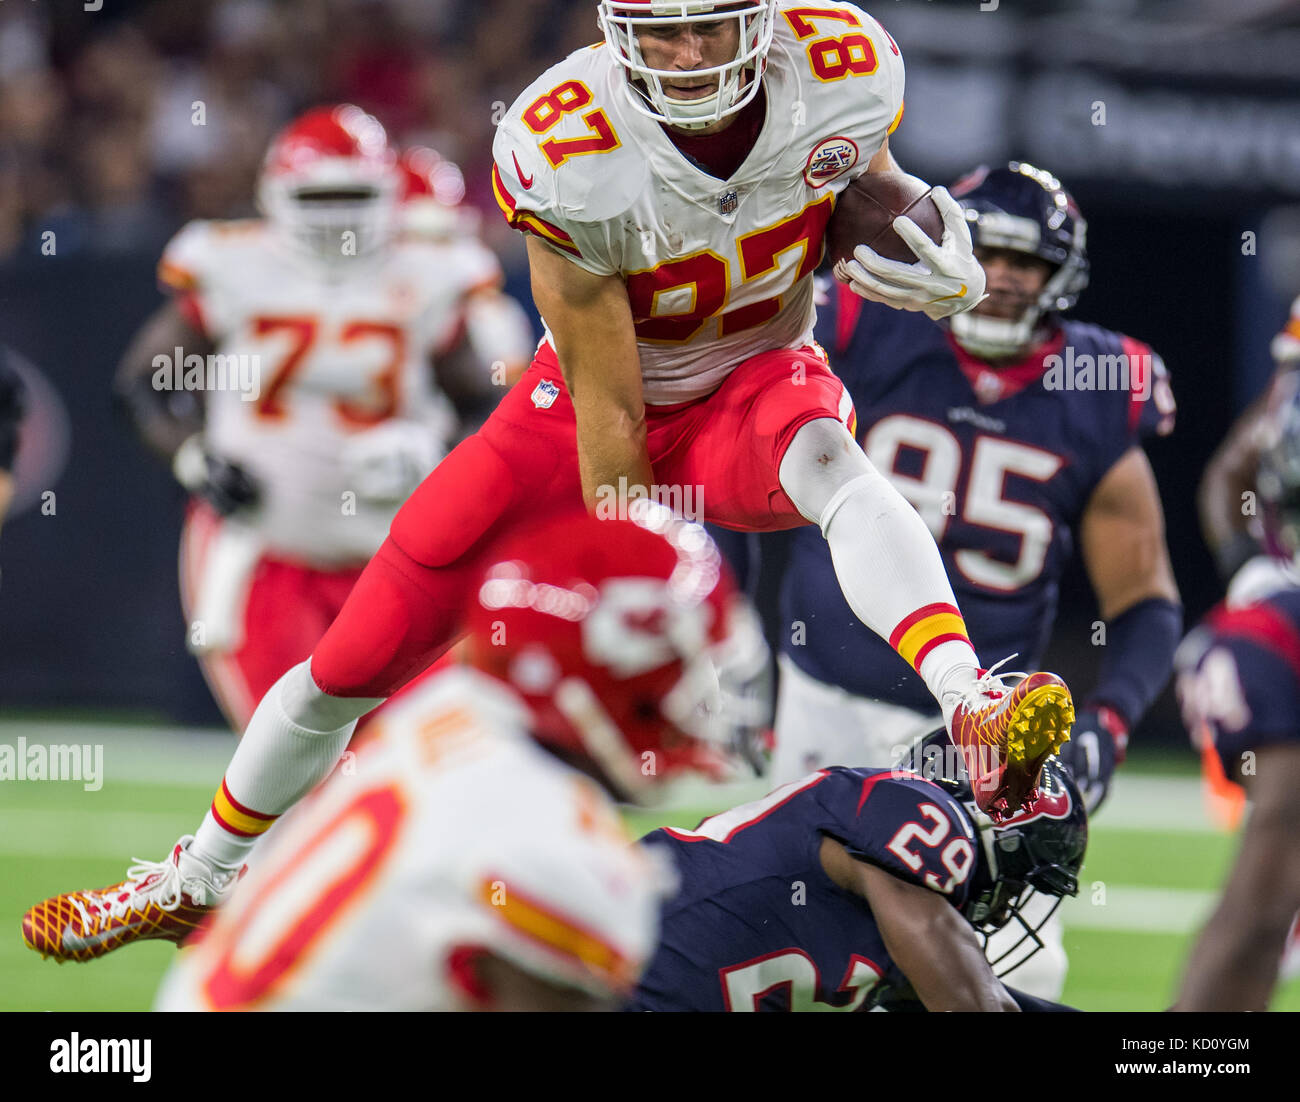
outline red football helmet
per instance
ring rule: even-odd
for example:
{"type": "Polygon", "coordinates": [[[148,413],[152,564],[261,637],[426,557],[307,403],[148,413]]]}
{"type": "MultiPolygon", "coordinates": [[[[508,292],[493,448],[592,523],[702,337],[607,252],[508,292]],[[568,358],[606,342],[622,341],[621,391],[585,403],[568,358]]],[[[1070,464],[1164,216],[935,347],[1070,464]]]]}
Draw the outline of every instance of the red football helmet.
{"type": "Polygon", "coordinates": [[[259,184],[259,202],[264,212],[292,243],[316,258],[334,262],[376,251],[396,234],[402,177],[383,126],[372,116],[352,104],[311,109],[287,127],[273,141],[266,156],[259,184]]]}
{"type": "Polygon", "coordinates": [[[564,755],[590,761],[622,796],[641,800],[659,781],[690,768],[715,772],[725,758],[710,745],[725,742],[718,713],[721,696],[719,674],[766,665],[767,652],[753,612],[738,592],[715,544],[701,526],[683,521],[657,502],[638,498],[629,507],[630,520],[602,520],[582,515],[546,524],[506,543],[494,556],[469,606],[466,662],[508,684],[533,712],[533,737],[564,755]]]}
{"type": "Polygon", "coordinates": [[[429,147],[411,147],[400,154],[399,167],[402,175],[401,220],[403,232],[416,236],[444,240],[474,232],[471,209],[462,206],[466,190],[463,174],[458,166],[429,147]]]}

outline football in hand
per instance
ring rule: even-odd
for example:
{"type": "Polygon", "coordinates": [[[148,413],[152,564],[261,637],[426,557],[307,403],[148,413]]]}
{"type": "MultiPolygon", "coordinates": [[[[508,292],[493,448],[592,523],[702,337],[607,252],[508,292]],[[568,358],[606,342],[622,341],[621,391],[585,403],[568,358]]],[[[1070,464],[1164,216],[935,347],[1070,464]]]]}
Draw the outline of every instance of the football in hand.
{"type": "Polygon", "coordinates": [[[832,264],[853,258],[854,249],[859,245],[866,245],[884,258],[913,264],[918,259],[892,226],[894,217],[906,214],[936,243],[941,243],[944,226],[941,214],[931,195],[931,186],[917,177],[896,170],[863,174],[849,184],[839,197],[828,223],[825,236],[825,259],[832,264]]]}

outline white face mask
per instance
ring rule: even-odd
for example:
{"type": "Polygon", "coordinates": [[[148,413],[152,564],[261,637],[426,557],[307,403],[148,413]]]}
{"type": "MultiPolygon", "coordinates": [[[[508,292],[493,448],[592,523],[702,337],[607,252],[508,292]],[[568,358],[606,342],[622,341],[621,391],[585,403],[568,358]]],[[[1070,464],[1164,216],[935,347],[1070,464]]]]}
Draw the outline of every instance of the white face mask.
{"type": "Polygon", "coordinates": [[[755,98],[761,85],[762,68],[772,40],[776,15],[776,0],[747,0],[733,10],[717,11],[718,7],[730,6],[710,0],[600,0],[600,22],[612,54],[627,70],[626,92],[635,109],[655,120],[682,129],[700,129],[738,112],[755,98]],[[688,100],[670,97],[663,85],[664,78],[681,78],[681,71],[654,69],[647,64],[640,47],[637,31],[646,25],[715,23],[733,21],[738,24],[738,46],[734,58],[720,65],[691,71],[691,77],[714,77],[719,87],[709,96],[688,100]]]}
{"type": "Polygon", "coordinates": [[[397,178],[335,180],[268,177],[261,184],[259,199],[264,212],[288,243],[301,254],[326,264],[337,265],[377,252],[395,236],[399,227],[397,178]]]}
{"type": "MultiPolygon", "coordinates": [[[[1005,359],[1027,352],[1038,340],[1045,325],[1042,320],[1046,313],[1070,309],[1087,283],[1087,263],[1074,255],[1058,265],[1034,300],[1016,320],[979,315],[969,311],[948,318],[954,340],[973,356],[989,360],[1005,359]]],[[[967,214],[977,246],[1012,249],[1039,257],[1040,230],[1032,219],[995,211],[976,212],[968,209],[967,214]]],[[[1086,224],[1078,217],[1076,235],[1080,250],[1085,239],[1086,224]]]]}

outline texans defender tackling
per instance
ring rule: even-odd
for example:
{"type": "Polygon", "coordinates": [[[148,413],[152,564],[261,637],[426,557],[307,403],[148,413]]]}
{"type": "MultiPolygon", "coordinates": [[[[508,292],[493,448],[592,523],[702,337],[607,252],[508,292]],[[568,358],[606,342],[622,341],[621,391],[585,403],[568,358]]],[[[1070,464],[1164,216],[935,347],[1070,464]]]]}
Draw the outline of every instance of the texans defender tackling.
{"type": "Polygon", "coordinates": [[[978,809],[963,771],[951,767],[952,749],[941,729],[918,746],[910,759],[917,771],[830,767],[779,787],[762,799],[704,820],[695,830],[663,828],[643,838],[643,847],[670,855],[682,884],[664,906],[659,946],[639,985],[632,1009],[663,1011],[787,1011],[872,1008],[966,1011],[1067,1009],[1006,988],[996,979],[976,934],[1002,927],[1032,956],[1038,935],[1025,918],[1027,902],[1041,898],[1054,908],[1065,894],[1075,895],[1087,841],[1087,816],[1074,783],[1054,759],[1044,769],[1043,793],[1029,808],[995,826],[978,809]]]}
{"type": "Polygon", "coordinates": [[[170,300],[143,326],[119,369],[118,388],[142,437],[193,494],[180,551],[181,590],[190,647],[233,729],[243,731],[257,702],[284,672],[311,652],[384,537],[398,507],[454,442],[461,417],[482,421],[500,390],[492,386],[491,365],[522,371],[532,339],[520,306],[499,292],[502,274],[495,256],[471,236],[455,232],[450,209],[441,236],[403,234],[403,225],[429,223],[428,206],[445,209],[456,193],[434,189],[449,173],[428,155],[398,159],[378,121],[354,106],[315,108],[287,127],[269,147],[258,189],[262,220],[190,222],[166,247],[158,274],[170,300]]]}
{"type": "MultiPolygon", "coordinates": [[[[1273,585],[1267,595],[1253,603],[1229,598],[1189,635],[1179,651],[1179,694],[1189,734],[1216,755],[1225,777],[1245,786],[1251,807],[1240,837],[1240,848],[1220,902],[1194,946],[1175,1010],[1260,1011],[1268,1008],[1300,906],[1300,671],[1300,585],[1273,585]]],[[[1300,388],[1292,371],[1286,396],[1265,427],[1267,435],[1257,479],[1268,544],[1294,579],[1300,562],[1300,388]]]]}
{"type": "MultiPolygon", "coordinates": [[[[910,505],[870,463],[849,432],[852,402],[812,341],[813,276],[834,199],[856,175],[895,168],[886,140],[903,112],[903,66],[898,47],[871,17],[851,3],[802,6],[788,0],[601,0],[599,12],[606,42],[571,55],[532,83],[506,115],[494,140],[494,188],[509,222],[526,233],[535,300],[549,331],[530,368],[478,432],[456,448],[410,498],[312,657],[289,671],[259,703],[206,819],[174,859],[185,898],[200,906],[218,903],[261,832],[331,771],[358,718],[437,659],[455,641],[464,595],[494,538],[539,518],[641,492],[690,493],[701,518],[736,530],[771,530],[815,522],[830,544],[837,575],[857,616],[902,652],[926,684],[976,774],[977,798],[994,814],[1012,813],[1031,798],[1043,761],[1066,739],[1074,711],[1064,682],[1041,672],[1011,685],[985,672],[969,640],[932,536],[910,505]]],[[[856,287],[900,307],[942,318],[977,304],[985,286],[959,205],[940,189],[935,199],[947,227],[938,245],[908,220],[894,223],[920,258],[914,265],[886,260],[861,247],[849,266],[856,287]]],[[[121,890],[150,906],[160,889],[134,880],[121,890]]],[[[134,924],[128,907],[122,921],[135,937],[172,935],[134,924]]],[[[67,920],[43,919],[56,947],[67,920]]],[[[54,899],[41,915],[69,913],[54,899]]]]}
{"type": "MultiPolygon", "coordinates": [[[[913,504],[932,529],[978,649],[1037,663],[1054,625],[1059,582],[1077,539],[1106,626],[1100,679],[1079,710],[1071,740],[1060,750],[1093,812],[1102,801],[1130,731],[1168,680],[1183,620],[1165,542],[1163,510],[1141,440],[1173,430],[1174,405],[1162,361],[1145,343],[1062,316],[1087,285],[1086,228],[1078,207],[1056,178],[1027,164],[1013,162],[1006,168],[978,170],[953,187],[970,220],[976,254],[987,274],[989,297],[972,311],[938,324],[864,302],[842,287],[819,318],[819,333],[856,403],[862,448],[913,504]]],[[[923,683],[860,621],[843,599],[823,542],[800,531],[782,585],[783,645],[772,779],[782,783],[829,764],[885,766],[934,725],[939,715],[923,683]]],[[[1059,922],[1043,930],[1051,948],[1013,981],[1034,994],[1056,998],[1065,979],[1059,922]]]]}
{"type": "Polygon", "coordinates": [[[204,934],[165,979],[155,1007],[161,1010],[608,1010],[627,997],[655,946],[661,895],[673,882],[668,868],[631,844],[609,795],[632,801],[709,758],[701,696],[709,686],[710,654],[739,644],[749,624],[717,550],[702,532],[653,503],[639,502],[635,522],[575,516],[502,545],[470,598],[464,663],[439,672],[386,708],[351,772],[339,771],[300,807],[204,934]],[[622,617],[655,594],[668,613],[629,632],[622,617]]]}

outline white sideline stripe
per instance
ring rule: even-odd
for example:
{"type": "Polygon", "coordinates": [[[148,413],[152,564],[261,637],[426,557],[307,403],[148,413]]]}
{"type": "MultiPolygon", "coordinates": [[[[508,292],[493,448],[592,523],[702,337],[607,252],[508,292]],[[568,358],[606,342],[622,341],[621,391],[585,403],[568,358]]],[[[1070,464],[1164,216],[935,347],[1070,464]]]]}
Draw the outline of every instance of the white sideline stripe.
{"type": "Polygon", "coordinates": [[[1187,934],[1202,928],[1219,897],[1219,892],[1181,889],[1157,889],[1133,885],[1106,883],[1105,904],[1093,904],[1091,897],[1091,885],[1085,882],[1078,897],[1065,900],[1061,911],[1066,929],[1175,935],[1187,934]]]}
{"type": "MultiPolygon", "coordinates": [[[[0,855],[7,857],[111,857],[121,860],[124,872],[129,859],[161,860],[180,833],[191,828],[202,812],[197,808],[192,816],[185,813],[88,811],[74,815],[52,810],[0,811],[0,855]]],[[[1200,929],[1219,896],[1215,891],[1160,889],[1120,883],[1106,883],[1105,904],[1092,903],[1092,885],[1085,880],[1079,897],[1066,900],[1061,911],[1067,929],[1180,934],[1200,929]]]]}
{"type": "MultiPolygon", "coordinates": [[[[0,741],[14,745],[21,734],[29,743],[66,744],[104,744],[105,783],[115,780],[146,785],[217,785],[237,745],[230,732],[217,729],[0,721],[0,741]]],[[[1216,827],[1206,816],[1199,777],[1126,774],[1121,767],[1095,826],[1099,829],[1145,829],[1178,832],[1215,832],[1216,827]]],[[[718,786],[699,778],[687,778],[670,786],[661,809],[724,809],[762,797],[774,786],[764,779],[750,778],[718,786]]]]}
{"type": "Polygon", "coordinates": [[[87,793],[88,810],[74,812],[49,810],[0,810],[0,857],[117,857],[123,862],[123,873],[130,859],[162,860],[180,835],[193,830],[202,818],[207,806],[199,800],[192,812],[128,812],[95,810],[88,803],[96,794],[87,793]]]}
{"type": "MultiPolygon", "coordinates": [[[[1106,802],[1092,825],[1098,830],[1117,829],[1215,833],[1218,828],[1206,815],[1199,777],[1160,775],[1125,775],[1121,768],[1106,802]]],[[[712,785],[702,779],[691,777],[672,785],[662,806],[663,810],[715,808],[721,810],[760,798],[774,787],[764,779],[747,779],[722,785],[712,785]]]]}
{"type": "Polygon", "coordinates": [[[1206,814],[1201,778],[1197,777],[1158,775],[1126,775],[1121,767],[1115,778],[1110,794],[1096,817],[1096,829],[1127,829],[1178,832],[1218,832],[1217,826],[1206,814]]]}
{"type": "Polygon", "coordinates": [[[105,784],[115,781],[148,785],[217,785],[235,749],[236,741],[229,732],[217,729],[99,725],[84,723],[40,723],[0,721],[0,742],[16,747],[19,736],[24,737],[28,744],[103,745],[105,784]]]}

